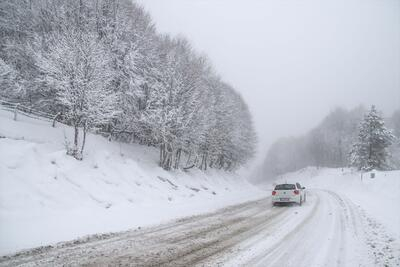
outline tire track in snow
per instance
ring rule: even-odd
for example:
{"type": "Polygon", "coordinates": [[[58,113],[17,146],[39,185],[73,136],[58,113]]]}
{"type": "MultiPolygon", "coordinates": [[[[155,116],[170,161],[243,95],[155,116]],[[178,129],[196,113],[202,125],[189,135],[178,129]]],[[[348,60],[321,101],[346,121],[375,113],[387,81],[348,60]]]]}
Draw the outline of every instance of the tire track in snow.
{"type": "Polygon", "coordinates": [[[340,198],[331,192],[327,191],[315,191],[319,201],[311,215],[292,229],[284,228],[280,231],[287,231],[290,233],[281,239],[279,245],[243,265],[252,266],[265,266],[266,262],[270,266],[358,266],[362,258],[359,254],[354,258],[348,257],[347,253],[349,250],[348,236],[349,224],[349,218],[345,207],[340,198]]]}
{"type": "Polygon", "coordinates": [[[222,209],[216,212],[187,218],[173,222],[169,224],[137,231],[130,231],[113,234],[95,236],[60,244],[53,247],[45,247],[27,251],[11,256],[1,257],[0,266],[19,265],[31,266],[37,264],[46,266],[55,265],[73,265],[77,264],[114,265],[120,264],[134,266],[153,266],[162,264],[174,266],[185,265],[189,262],[196,262],[222,251],[235,244],[238,240],[230,241],[235,237],[256,228],[257,225],[264,224],[270,219],[281,214],[284,210],[273,210],[269,198],[253,201],[222,209]]]}
{"type": "Polygon", "coordinates": [[[394,251],[399,248],[398,243],[392,241],[380,231],[372,231],[370,225],[372,220],[366,217],[358,207],[348,199],[328,190],[315,190],[309,199],[315,203],[314,209],[299,222],[283,224],[279,227],[274,226],[263,235],[266,239],[257,238],[250,242],[238,245],[241,249],[241,254],[225,262],[223,266],[400,266],[400,250],[394,251]],[[377,251],[371,250],[370,246],[375,246],[377,251]],[[381,235],[376,243],[376,237],[379,233],[381,235]],[[371,232],[376,236],[371,237],[371,232]]]}
{"type": "Polygon", "coordinates": [[[243,266],[392,266],[400,266],[400,250],[397,242],[388,238],[381,227],[348,199],[336,193],[325,190],[310,191],[306,204],[301,207],[272,207],[270,198],[248,202],[222,209],[212,213],[189,217],[154,227],[117,233],[93,236],[48,247],[39,248],[0,258],[0,266],[57,266],[61,265],[108,266],[243,266]]]}

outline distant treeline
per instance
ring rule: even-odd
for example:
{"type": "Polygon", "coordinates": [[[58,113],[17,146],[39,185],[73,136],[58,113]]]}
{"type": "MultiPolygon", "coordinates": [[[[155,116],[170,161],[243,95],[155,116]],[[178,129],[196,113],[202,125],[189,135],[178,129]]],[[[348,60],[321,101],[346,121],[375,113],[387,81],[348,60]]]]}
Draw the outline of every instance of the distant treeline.
{"type": "MultiPolygon", "coordinates": [[[[367,112],[363,107],[359,107],[352,110],[346,110],[342,108],[338,108],[334,110],[327,116],[323,120],[320,124],[305,135],[300,137],[290,137],[282,138],[271,145],[268,151],[264,162],[257,175],[259,179],[272,178],[288,172],[295,171],[308,166],[325,167],[330,167],[334,168],[351,166],[351,155],[354,145],[358,141],[360,126],[364,116],[367,112]]],[[[400,168],[400,146],[399,139],[394,139],[392,145],[388,149],[391,154],[387,159],[389,168],[400,168]]],[[[400,138],[400,110],[397,110],[390,118],[386,119],[386,126],[391,129],[394,135],[400,138]]]]}
{"type": "Polygon", "coordinates": [[[114,138],[126,142],[134,142],[160,148],[160,164],[164,169],[197,167],[204,170],[208,167],[232,170],[246,163],[254,154],[256,138],[248,108],[240,95],[229,85],[221,80],[205,57],[195,52],[187,40],[157,33],[149,14],[130,0],[1,0],[0,5],[0,96],[22,101],[46,112],[59,113],[62,119],[76,130],[67,152],[78,159],[82,158],[86,132],[96,130],[108,133],[114,138]]]}

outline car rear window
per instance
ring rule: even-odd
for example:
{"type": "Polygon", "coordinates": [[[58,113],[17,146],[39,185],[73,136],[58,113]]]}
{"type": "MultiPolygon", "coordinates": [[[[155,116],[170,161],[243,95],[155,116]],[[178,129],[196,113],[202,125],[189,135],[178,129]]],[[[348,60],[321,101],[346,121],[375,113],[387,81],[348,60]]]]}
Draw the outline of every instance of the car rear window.
{"type": "Polygon", "coordinates": [[[276,185],[275,190],[292,190],[296,189],[294,184],[278,184],[280,185],[276,185]]]}

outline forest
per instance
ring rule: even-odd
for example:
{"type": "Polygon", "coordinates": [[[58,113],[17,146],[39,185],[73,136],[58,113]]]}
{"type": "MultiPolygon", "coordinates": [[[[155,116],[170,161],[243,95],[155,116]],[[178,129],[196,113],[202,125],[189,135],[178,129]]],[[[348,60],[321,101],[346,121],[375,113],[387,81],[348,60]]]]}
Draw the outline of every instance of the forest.
{"type": "Polygon", "coordinates": [[[370,111],[365,109],[362,105],[353,109],[349,110],[339,107],[333,110],[314,128],[303,136],[281,138],[271,145],[268,151],[260,172],[257,175],[260,179],[271,178],[309,166],[337,168],[350,167],[355,167],[361,170],[370,170],[369,166],[364,166],[360,158],[366,157],[365,161],[371,160],[371,156],[366,153],[363,148],[370,145],[368,142],[373,142],[380,160],[384,162],[377,164],[368,164],[384,170],[400,169],[400,110],[395,111],[392,116],[384,119],[380,111],[372,107],[370,111]],[[381,131],[374,133],[374,128],[379,128],[375,125],[367,124],[368,116],[372,113],[374,117],[372,123],[378,123],[381,131]],[[379,144],[379,140],[388,140],[383,145],[379,144]]]}
{"type": "Polygon", "coordinates": [[[229,171],[234,170],[246,163],[255,153],[256,137],[250,112],[242,97],[217,74],[207,57],[196,52],[187,39],[158,33],[150,15],[139,5],[129,0],[75,0],[71,1],[57,0],[1,0],[0,5],[0,96],[51,114],[58,114],[60,120],[74,128],[74,136],[68,137],[66,148],[68,154],[80,160],[84,159],[84,149],[87,132],[100,133],[114,140],[127,143],[132,142],[159,148],[159,165],[166,170],[198,168],[202,170],[216,168],[229,171]]]}

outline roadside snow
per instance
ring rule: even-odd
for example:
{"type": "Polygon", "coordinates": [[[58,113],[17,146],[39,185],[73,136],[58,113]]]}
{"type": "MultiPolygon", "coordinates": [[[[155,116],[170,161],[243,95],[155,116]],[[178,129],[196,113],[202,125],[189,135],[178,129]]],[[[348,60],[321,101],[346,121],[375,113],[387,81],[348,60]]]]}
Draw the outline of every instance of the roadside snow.
{"type": "Polygon", "coordinates": [[[66,156],[64,147],[65,137],[71,138],[72,132],[69,127],[59,124],[54,128],[50,127],[49,123],[19,115],[17,121],[13,121],[13,113],[0,110],[0,254],[10,253],[23,249],[73,239],[84,235],[123,230],[157,224],[177,218],[216,210],[225,206],[263,197],[265,192],[249,184],[236,174],[214,171],[166,172],[157,166],[158,151],[153,148],[136,145],[121,145],[96,135],[89,134],[83,162],[66,156]]]}
{"type": "MultiPolygon", "coordinates": [[[[390,236],[400,240],[400,171],[389,171],[385,172],[379,171],[364,173],[361,178],[361,173],[353,171],[349,169],[334,169],[324,168],[320,169],[314,168],[306,168],[299,171],[286,174],[278,178],[275,183],[298,181],[307,188],[314,189],[326,189],[337,193],[346,197],[358,206],[361,210],[365,211],[366,215],[377,223],[382,224],[390,236]],[[371,173],[375,173],[375,178],[371,178],[371,173]]],[[[264,185],[265,188],[271,189],[273,185],[264,185]]]]}

